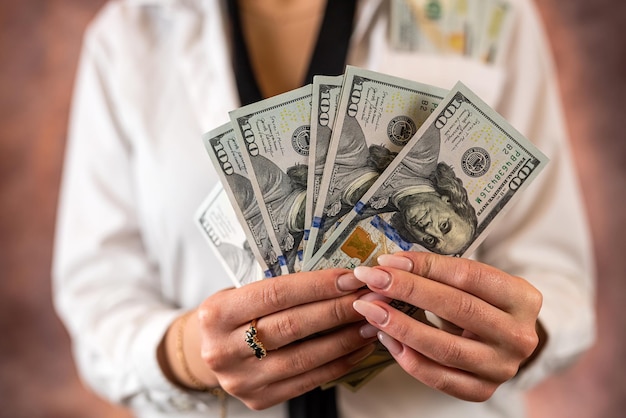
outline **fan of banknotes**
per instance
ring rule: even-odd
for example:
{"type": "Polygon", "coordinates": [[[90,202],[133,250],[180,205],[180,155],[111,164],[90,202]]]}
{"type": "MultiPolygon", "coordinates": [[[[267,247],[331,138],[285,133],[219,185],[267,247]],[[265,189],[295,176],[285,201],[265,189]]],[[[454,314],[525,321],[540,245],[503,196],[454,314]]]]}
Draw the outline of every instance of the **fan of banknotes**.
{"type": "MultiPolygon", "coordinates": [[[[203,143],[221,179],[222,187],[210,195],[195,215],[197,221],[237,286],[259,279],[297,272],[339,267],[351,269],[359,265],[375,265],[378,255],[400,251],[428,251],[454,256],[467,256],[476,248],[512,201],[537,175],[547,163],[547,158],[505,120],[460,82],[450,91],[348,65],[343,76],[315,76],[312,84],[229,112],[230,122],[203,135],[203,143]]],[[[356,390],[393,360],[382,347],[341,381],[356,390]]],[[[422,321],[424,312],[403,302],[393,301],[393,306],[422,321]]]]}

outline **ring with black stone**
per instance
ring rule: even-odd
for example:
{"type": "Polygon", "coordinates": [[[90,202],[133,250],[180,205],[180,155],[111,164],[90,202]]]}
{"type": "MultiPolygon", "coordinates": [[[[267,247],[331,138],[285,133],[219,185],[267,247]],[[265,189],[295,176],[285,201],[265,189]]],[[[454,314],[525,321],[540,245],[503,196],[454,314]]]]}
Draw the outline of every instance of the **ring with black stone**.
{"type": "Polygon", "coordinates": [[[249,328],[245,333],[245,340],[249,347],[253,350],[256,357],[261,361],[267,354],[267,352],[263,345],[263,343],[258,339],[256,325],[257,321],[255,318],[251,323],[249,328]]]}

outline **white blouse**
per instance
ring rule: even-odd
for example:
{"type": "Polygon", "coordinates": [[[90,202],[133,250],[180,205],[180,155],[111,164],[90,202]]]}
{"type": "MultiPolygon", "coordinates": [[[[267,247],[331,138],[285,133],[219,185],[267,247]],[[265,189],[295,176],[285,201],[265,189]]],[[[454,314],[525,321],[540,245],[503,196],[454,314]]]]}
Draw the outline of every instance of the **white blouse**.
{"type": "MultiPolygon", "coordinates": [[[[219,416],[219,403],[209,395],[185,393],[168,382],[157,365],[156,348],[170,322],[183,310],[195,307],[209,295],[232,284],[193,222],[192,215],[218,180],[201,142],[201,134],[228,121],[228,112],[240,106],[231,68],[230,45],[223,2],[208,0],[128,0],[108,3],[90,26],[86,34],[76,82],[60,202],[53,269],[55,306],[72,336],[77,364],[86,383],[107,399],[132,407],[140,417],[196,417],[219,416]]],[[[556,83],[547,43],[531,0],[516,0],[517,22],[503,62],[489,66],[465,58],[394,51],[388,41],[389,3],[383,0],[360,0],[348,63],[450,89],[460,78],[552,159],[545,171],[501,221],[476,253],[479,259],[532,282],[545,296],[540,318],[550,336],[546,347],[536,361],[484,403],[466,403],[423,386],[396,366],[389,367],[355,394],[340,388],[338,401],[341,417],[523,417],[521,390],[566,364],[592,343],[594,335],[594,287],[590,241],[563,122],[556,83]]],[[[259,412],[249,411],[240,401],[229,399],[228,417],[287,417],[284,404],[259,412]]]]}

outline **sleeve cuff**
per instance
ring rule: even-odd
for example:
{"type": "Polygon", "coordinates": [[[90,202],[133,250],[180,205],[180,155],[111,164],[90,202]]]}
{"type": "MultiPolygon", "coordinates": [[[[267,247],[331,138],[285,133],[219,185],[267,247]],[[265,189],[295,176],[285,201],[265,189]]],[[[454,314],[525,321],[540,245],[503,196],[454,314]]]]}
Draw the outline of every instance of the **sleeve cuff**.
{"type": "Polygon", "coordinates": [[[154,390],[161,391],[177,391],[179,390],[164,374],[159,364],[157,356],[157,349],[170,325],[182,312],[181,310],[169,310],[150,313],[149,319],[145,321],[138,333],[133,345],[131,354],[136,371],[143,386],[150,391],[154,390]]]}

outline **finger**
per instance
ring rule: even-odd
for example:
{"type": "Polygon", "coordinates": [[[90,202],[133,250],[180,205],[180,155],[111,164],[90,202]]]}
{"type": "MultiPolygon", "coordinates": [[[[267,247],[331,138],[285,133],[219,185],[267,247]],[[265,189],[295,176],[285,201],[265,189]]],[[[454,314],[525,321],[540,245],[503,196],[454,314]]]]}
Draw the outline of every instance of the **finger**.
{"type": "Polygon", "coordinates": [[[541,305],[541,294],[523,279],[505,273],[491,266],[468,259],[449,257],[430,253],[408,252],[397,253],[397,254],[380,257],[379,265],[405,269],[415,274],[465,291],[507,312],[514,313],[521,307],[532,307],[538,312],[541,305]]]}
{"type": "Polygon", "coordinates": [[[376,337],[364,338],[359,331],[362,324],[355,325],[304,341],[286,346],[278,350],[271,352],[272,357],[269,356],[263,360],[271,360],[265,365],[268,367],[267,378],[274,382],[293,377],[313,370],[348,354],[375,341],[376,337]]]}
{"type": "Polygon", "coordinates": [[[421,277],[412,273],[389,268],[358,267],[355,271],[355,276],[367,283],[379,283],[386,282],[385,287],[378,290],[383,296],[403,301],[431,312],[441,318],[452,323],[461,328],[472,332],[481,338],[487,340],[500,342],[503,338],[502,334],[503,329],[510,330],[517,325],[511,315],[506,313],[473,295],[447,285],[421,277]]]}
{"type": "Polygon", "coordinates": [[[208,328],[232,329],[257,318],[292,307],[317,301],[335,298],[355,291],[363,284],[356,280],[351,271],[344,269],[331,269],[312,272],[306,272],[272,278],[254,282],[240,288],[218,292],[207,299],[200,307],[198,313],[202,323],[208,328]]]}
{"type": "Polygon", "coordinates": [[[517,360],[505,361],[496,347],[475,340],[454,335],[414,320],[409,316],[389,306],[379,302],[369,302],[357,301],[354,308],[365,315],[368,320],[375,321],[373,324],[396,340],[443,366],[463,370],[486,378],[492,381],[502,382],[512,378],[515,374],[522,358],[521,354],[517,360]]]}
{"type": "MultiPolygon", "coordinates": [[[[340,378],[347,373],[372,353],[376,348],[375,344],[371,343],[366,346],[359,349],[347,355],[308,372],[270,385],[268,393],[271,393],[276,403],[283,402],[294,397],[310,391],[322,385],[340,378]]],[[[266,400],[261,401],[266,403],[266,400]]]]}
{"type": "MultiPolygon", "coordinates": [[[[353,323],[364,319],[351,307],[354,300],[369,291],[364,289],[357,293],[349,294],[338,298],[302,305],[260,318],[255,323],[256,338],[267,352],[275,350],[316,334],[326,332],[331,329],[344,325],[353,323]]],[[[246,333],[250,331],[253,323],[249,322],[222,333],[216,332],[204,332],[202,340],[203,357],[205,361],[212,369],[217,370],[232,366],[233,363],[254,357],[254,351],[246,340],[248,337],[246,333]]],[[[212,326],[207,323],[204,327],[212,326]]]]}
{"type": "MultiPolygon", "coordinates": [[[[353,302],[361,296],[367,294],[367,289],[362,291],[335,298],[301,305],[259,318],[256,323],[257,337],[263,341],[266,350],[275,350],[289,344],[343,325],[354,323],[363,319],[352,307],[353,302]]],[[[232,344],[239,342],[244,334],[247,325],[232,333],[232,344]]]]}
{"type": "Polygon", "coordinates": [[[380,342],[387,347],[389,351],[403,369],[415,378],[430,387],[461,399],[476,402],[485,401],[491,397],[500,384],[456,368],[443,365],[425,356],[401,343],[382,331],[379,335],[380,342]]]}
{"type": "Polygon", "coordinates": [[[259,387],[263,387],[278,381],[289,379],[308,372],[347,355],[375,341],[375,337],[363,338],[360,333],[361,324],[356,324],[318,337],[292,344],[271,352],[259,362],[250,349],[246,359],[239,360],[250,377],[243,379],[239,378],[235,379],[220,380],[220,384],[229,386],[223,388],[231,393],[247,393],[259,387]]]}

